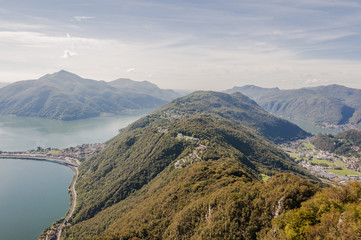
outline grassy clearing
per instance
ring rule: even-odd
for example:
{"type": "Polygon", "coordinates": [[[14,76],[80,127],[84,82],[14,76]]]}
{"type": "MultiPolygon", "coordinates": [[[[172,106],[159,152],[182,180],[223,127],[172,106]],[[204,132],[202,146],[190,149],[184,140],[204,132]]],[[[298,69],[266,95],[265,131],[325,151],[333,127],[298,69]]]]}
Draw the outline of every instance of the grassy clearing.
{"type": "Polygon", "coordinates": [[[48,153],[54,155],[61,153],[59,152],[61,151],[51,150],[53,151],[49,151],[48,153]]]}
{"type": "Polygon", "coordinates": [[[343,176],[350,175],[360,175],[360,173],[353,170],[345,169],[340,170],[330,169],[326,169],[326,171],[338,174],[343,176]]]}
{"type": "Polygon", "coordinates": [[[270,176],[263,174],[261,174],[262,180],[264,182],[266,182],[270,177],[270,176]]]}
{"type": "Polygon", "coordinates": [[[326,160],[320,159],[313,159],[311,162],[318,165],[321,164],[326,164],[331,167],[335,167],[335,164],[330,162],[326,160]]]}
{"type": "Polygon", "coordinates": [[[316,149],[315,148],[315,146],[309,143],[302,143],[303,146],[310,150],[316,149]]]}
{"type": "Polygon", "coordinates": [[[285,152],[292,158],[296,160],[294,161],[300,161],[303,159],[299,156],[301,155],[297,153],[287,152],[285,152]]]}
{"type": "Polygon", "coordinates": [[[336,166],[343,168],[347,168],[347,164],[345,163],[341,160],[336,160],[335,163],[336,166]]]}

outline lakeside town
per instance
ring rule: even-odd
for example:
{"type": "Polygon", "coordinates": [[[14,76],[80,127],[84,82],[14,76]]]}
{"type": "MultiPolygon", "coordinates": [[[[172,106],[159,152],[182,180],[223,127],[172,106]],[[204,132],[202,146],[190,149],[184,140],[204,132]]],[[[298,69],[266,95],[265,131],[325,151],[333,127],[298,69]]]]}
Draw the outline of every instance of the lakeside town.
{"type": "Polygon", "coordinates": [[[319,125],[319,126],[326,129],[332,129],[341,131],[341,132],[349,130],[356,130],[361,131],[361,129],[358,125],[347,123],[349,124],[344,124],[340,125],[327,123],[323,123],[319,125]]]}
{"type": "MultiPolygon", "coordinates": [[[[335,182],[344,183],[347,181],[356,181],[361,182],[361,160],[355,157],[345,156],[339,155],[318,149],[312,144],[311,145],[310,141],[308,137],[307,139],[299,140],[281,145],[281,148],[287,153],[302,167],[308,170],[312,173],[317,176],[322,180],[328,182],[335,182]]],[[[360,152],[360,147],[354,147],[354,150],[360,152]]]]}
{"type": "Polygon", "coordinates": [[[42,159],[52,160],[56,162],[58,160],[66,164],[77,166],[81,163],[80,162],[98,153],[106,147],[105,143],[96,143],[92,144],[86,144],[78,145],[74,147],[64,148],[66,149],[50,148],[45,148],[39,147],[36,149],[25,151],[0,151],[0,158],[10,157],[17,157],[27,159],[32,159],[32,158],[41,160],[42,159]]]}

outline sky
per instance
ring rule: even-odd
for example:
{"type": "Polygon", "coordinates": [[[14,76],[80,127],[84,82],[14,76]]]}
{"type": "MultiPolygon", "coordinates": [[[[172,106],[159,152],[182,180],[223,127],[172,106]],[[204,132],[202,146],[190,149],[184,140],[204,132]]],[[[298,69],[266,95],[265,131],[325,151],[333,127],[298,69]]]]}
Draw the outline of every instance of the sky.
{"type": "Polygon", "coordinates": [[[334,84],[338,84],[361,89],[361,0],[181,0],[31,0],[0,0],[0,81],[5,82],[33,79],[64,69],[85,78],[109,81],[119,78],[128,78],[138,81],[148,80],[162,88],[181,89],[196,89],[221,91],[232,87],[252,84],[264,87],[279,87],[284,89],[334,84]]]}

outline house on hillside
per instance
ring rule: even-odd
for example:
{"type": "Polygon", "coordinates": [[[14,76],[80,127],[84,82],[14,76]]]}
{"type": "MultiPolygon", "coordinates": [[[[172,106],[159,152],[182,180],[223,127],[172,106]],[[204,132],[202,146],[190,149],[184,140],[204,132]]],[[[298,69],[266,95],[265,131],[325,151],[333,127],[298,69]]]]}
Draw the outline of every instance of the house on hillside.
{"type": "Polygon", "coordinates": [[[186,137],[186,140],[193,141],[199,141],[199,138],[190,137],[186,137]]]}
{"type": "Polygon", "coordinates": [[[201,144],[197,147],[195,148],[198,150],[207,150],[207,146],[201,144]]]}
{"type": "Polygon", "coordinates": [[[181,139],[185,138],[184,137],[182,133],[178,133],[177,138],[181,139]]]}

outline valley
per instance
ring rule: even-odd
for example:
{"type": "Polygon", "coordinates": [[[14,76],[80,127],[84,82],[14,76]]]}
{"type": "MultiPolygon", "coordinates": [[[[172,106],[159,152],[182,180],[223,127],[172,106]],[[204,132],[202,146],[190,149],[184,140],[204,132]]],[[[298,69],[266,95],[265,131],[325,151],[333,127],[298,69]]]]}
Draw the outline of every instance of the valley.
{"type": "MultiPolygon", "coordinates": [[[[65,239],[75,239],[92,236],[95,238],[100,229],[109,229],[100,238],[106,238],[118,233],[122,236],[136,236],[140,238],[154,237],[160,234],[175,234],[166,229],[174,224],[180,224],[177,216],[188,215],[187,209],[196,201],[206,201],[211,196],[212,186],[219,186],[219,191],[223,190],[222,184],[241,183],[262,182],[264,175],[271,176],[280,172],[291,172],[316,183],[318,180],[301,169],[284,153],[255,133],[263,134],[268,138],[278,142],[286,140],[284,132],[272,131],[282,125],[284,129],[292,129],[287,137],[291,139],[307,135],[304,131],[289,122],[269,115],[247,98],[240,94],[230,95],[213,92],[197,92],[180,99],[175,100],[123,129],[117,137],[112,140],[102,152],[80,164],[77,187],[79,203],[71,220],[72,226],[64,230],[65,239]],[[153,197],[162,195],[167,192],[171,194],[173,201],[164,195],[166,203],[172,206],[163,208],[162,218],[158,220],[155,215],[136,210],[151,207],[156,210],[160,203],[153,197]],[[136,223],[125,219],[143,216],[156,225],[148,225],[140,219],[136,220],[144,230],[123,228],[125,232],[119,232],[118,227],[111,230],[112,226],[136,223]],[[193,181],[187,183],[195,186],[188,190],[184,181],[193,181]],[[169,223],[164,226],[161,222],[168,218],[169,223]],[[189,197],[192,201],[186,202],[180,199],[189,197]],[[205,195],[197,200],[198,194],[205,195]],[[172,186],[172,190],[166,186],[172,186]]],[[[247,234],[253,235],[264,226],[259,224],[255,231],[250,229],[247,234]]],[[[183,234],[193,234],[188,231],[197,231],[189,226],[183,234]]],[[[210,206],[212,214],[216,214],[217,206],[210,206]]],[[[201,227],[203,223],[199,222],[195,227],[201,227]]],[[[269,221],[261,224],[270,225],[269,221]]]]}
{"type": "Polygon", "coordinates": [[[344,184],[348,181],[354,181],[361,182],[361,176],[360,159],[356,157],[339,155],[328,151],[324,151],[316,148],[313,144],[311,144],[309,139],[307,139],[280,145],[282,149],[288,153],[301,166],[317,176],[324,181],[331,184],[338,182],[344,184]]]}
{"type": "MultiPolygon", "coordinates": [[[[209,91],[199,91],[174,100],[119,130],[114,129],[114,137],[105,143],[94,143],[71,146],[65,148],[43,147],[25,151],[1,151],[0,157],[47,160],[65,164],[72,167],[75,175],[70,187],[71,197],[71,207],[66,216],[45,229],[40,239],[152,239],[156,238],[179,239],[195,236],[200,238],[227,239],[243,238],[248,239],[269,239],[278,220],[290,215],[294,211],[299,211],[305,202],[312,201],[314,197],[326,191],[328,184],[341,184],[341,188],[351,187],[350,182],[356,183],[361,181],[358,155],[346,156],[315,147],[316,142],[326,147],[334,140],[331,134],[312,136],[291,122],[272,115],[263,110],[257,103],[240,93],[227,94],[209,91]],[[238,231],[238,226],[246,229],[242,232],[238,231]],[[245,213],[244,209],[245,205],[250,206],[245,213]],[[262,210],[262,214],[253,215],[262,210]],[[228,227],[222,227],[225,221],[228,227]],[[327,140],[319,136],[327,136],[327,140]],[[236,213],[230,218],[232,212],[236,213]]],[[[346,141],[357,141],[359,132],[355,131],[334,136],[341,142],[338,146],[347,146],[355,151],[360,149],[346,141]]],[[[277,234],[290,234],[281,225],[277,234]]],[[[351,154],[359,153],[343,150],[351,154]]]]}
{"type": "Polygon", "coordinates": [[[361,129],[360,122],[360,113],[361,109],[359,104],[361,100],[361,90],[347,87],[341,85],[333,84],[333,85],[295,89],[264,88],[251,85],[247,85],[242,87],[235,87],[225,91],[226,93],[240,92],[253,99],[267,111],[280,116],[290,118],[297,120],[303,120],[312,122],[320,126],[340,130],[361,129]]]}
{"type": "Polygon", "coordinates": [[[123,1],[79,0],[65,1],[1,1],[0,14],[0,240],[361,240],[361,24],[361,1],[353,0],[282,1],[276,0],[213,1],[129,0],[123,1]]]}

